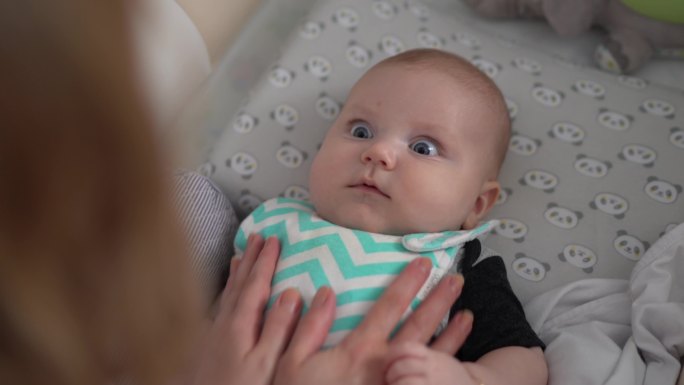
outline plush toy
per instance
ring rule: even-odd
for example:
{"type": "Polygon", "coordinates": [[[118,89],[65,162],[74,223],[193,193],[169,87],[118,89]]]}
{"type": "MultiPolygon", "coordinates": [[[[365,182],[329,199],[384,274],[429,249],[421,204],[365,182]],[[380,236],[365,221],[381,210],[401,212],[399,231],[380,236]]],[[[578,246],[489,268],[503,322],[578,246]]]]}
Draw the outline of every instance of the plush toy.
{"type": "Polygon", "coordinates": [[[606,38],[595,50],[594,58],[598,66],[607,71],[618,73],[629,73],[639,68],[655,55],[673,58],[684,58],[684,1],[678,0],[464,0],[479,13],[488,17],[505,18],[544,18],[558,34],[565,36],[578,35],[593,26],[601,27],[608,32],[606,38]]]}

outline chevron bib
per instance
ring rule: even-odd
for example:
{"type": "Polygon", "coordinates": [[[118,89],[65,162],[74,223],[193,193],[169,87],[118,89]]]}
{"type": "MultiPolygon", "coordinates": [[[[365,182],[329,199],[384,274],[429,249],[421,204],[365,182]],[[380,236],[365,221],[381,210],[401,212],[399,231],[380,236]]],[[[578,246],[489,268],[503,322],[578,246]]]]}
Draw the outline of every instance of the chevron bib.
{"type": "Polygon", "coordinates": [[[322,286],[330,286],[336,295],[336,317],[324,345],[328,347],[335,345],[350,331],[360,323],[366,313],[387,287],[413,258],[424,257],[431,259],[433,266],[429,277],[402,317],[402,321],[415,309],[445,274],[456,265],[463,243],[488,233],[498,223],[492,220],[470,231],[450,231],[438,233],[420,233],[398,236],[372,233],[345,228],[326,221],[317,216],[312,205],[308,202],[283,198],[275,198],[262,203],[242,222],[235,240],[235,257],[241,258],[244,252],[248,234],[259,233],[264,237],[277,236],[281,246],[281,253],[272,282],[272,289],[269,307],[282,291],[290,287],[296,287],[302,296],[306,313],[318,288],[322,286]]]}

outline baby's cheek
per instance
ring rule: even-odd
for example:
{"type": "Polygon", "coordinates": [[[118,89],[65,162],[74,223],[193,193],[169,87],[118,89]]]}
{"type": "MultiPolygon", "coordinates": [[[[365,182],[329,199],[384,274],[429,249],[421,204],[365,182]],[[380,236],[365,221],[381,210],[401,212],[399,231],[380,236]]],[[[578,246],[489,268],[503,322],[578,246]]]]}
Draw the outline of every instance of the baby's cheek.
{"type": "Polygon", "coordinates": [[[436,191],[428,196],[423,198],[421,202],[413,207],[413,215],[418,226],[421,227],[421,232],[436,232],[448,230],[459,230],[465,218],[467,210],[466,203],[453,198],[458,197],[459,192],[436,191]]]}

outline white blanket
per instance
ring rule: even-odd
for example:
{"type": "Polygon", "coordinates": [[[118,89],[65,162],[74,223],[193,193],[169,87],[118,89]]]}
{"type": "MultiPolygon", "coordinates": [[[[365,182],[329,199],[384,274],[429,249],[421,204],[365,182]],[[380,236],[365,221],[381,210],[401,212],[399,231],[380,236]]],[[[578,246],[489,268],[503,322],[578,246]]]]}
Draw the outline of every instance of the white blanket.
{"type": "Polygon", "coordinates": [[[605,279],[591,279],[578,281],[538,296],[527,303],[525,310],[532,326],[547,345],[545,354],[549,365],[551,385],[636,384],[662,385],[675,383],[680,372],[680,358],[684,353],[684,224],[680,224],[657,241],[644,255],[636,265],[629,280],[605,279]]]}

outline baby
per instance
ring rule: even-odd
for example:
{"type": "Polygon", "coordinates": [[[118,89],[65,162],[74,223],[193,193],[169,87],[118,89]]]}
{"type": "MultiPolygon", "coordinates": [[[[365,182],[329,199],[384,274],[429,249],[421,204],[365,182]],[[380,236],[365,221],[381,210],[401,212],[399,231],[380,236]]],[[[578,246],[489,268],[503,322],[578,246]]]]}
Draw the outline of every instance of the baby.
{"type": "Polygon", "coordinates": [[[419,49],[405,52],[382,61],[371,68],[352,88],[343,109],[327,134],[312,164],[309,180],[310,202],[279,198],[266,201],[242,223],[236,239],[238,258],[246,246],[246,235],[252,232],[278,236],[282,247],[281,256],[272,285],[272,301],[286,288],[296,286],[299,290],[307,307],[319,286],[330,285],[337,295],[338,309],[326,345],[333,345],[360,322],[364,314],[392,280],[411,260],[422,256],[430,258],[433,264],[431,275],[406,314],[416,307],[434,285],[448,272],[459,270],[466,278],[462,295],[450,314],[466,307],[474,312],[473,330],[457,359],[418,345],[407,345],[392,353],[386,380],[391,384],[413,378],[422,382],[437,384],[456,383],[546,383],[546,367],[541,349],[543,345],[526,322],[522,308],[510,289],[500,257],[487,258],[474,266],[480,254],[479,238],[489,232],[497,221],[481,222],[494,204],[500,191],[497,176],[505,155],[510,134],[510,123],[504,99],[494,83],[471,64],[455,55],[439,50],[419,49]]]}

